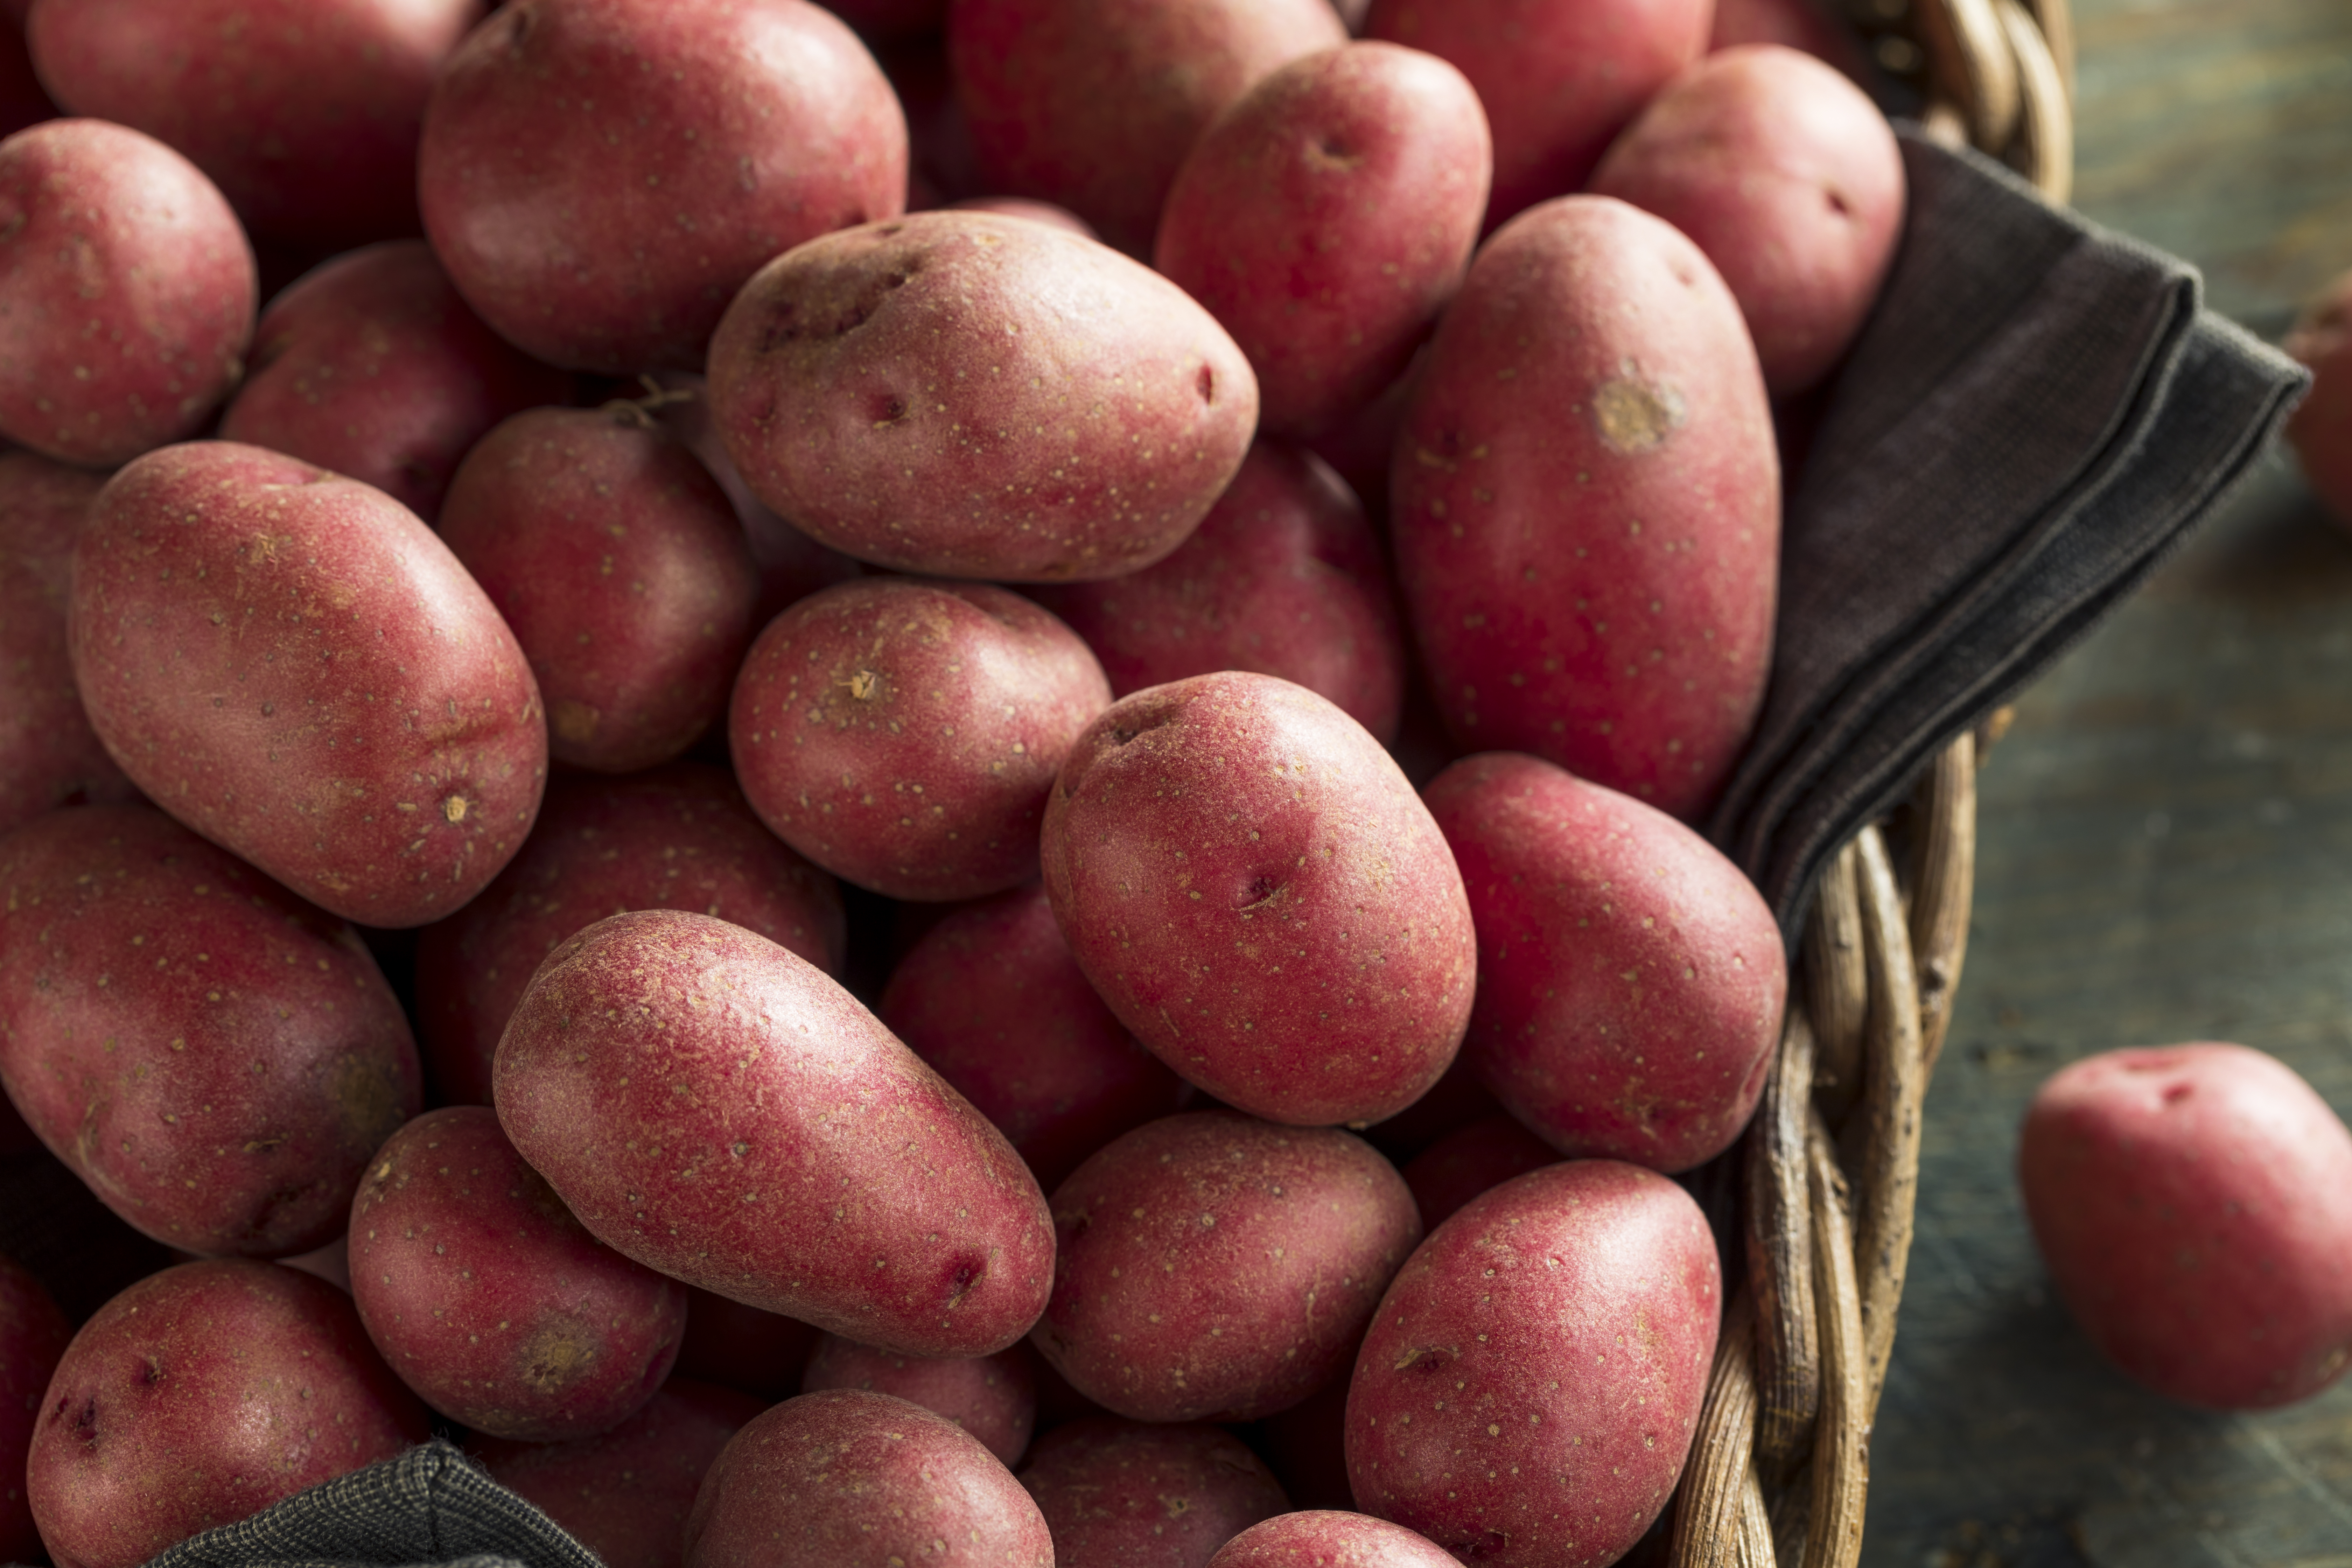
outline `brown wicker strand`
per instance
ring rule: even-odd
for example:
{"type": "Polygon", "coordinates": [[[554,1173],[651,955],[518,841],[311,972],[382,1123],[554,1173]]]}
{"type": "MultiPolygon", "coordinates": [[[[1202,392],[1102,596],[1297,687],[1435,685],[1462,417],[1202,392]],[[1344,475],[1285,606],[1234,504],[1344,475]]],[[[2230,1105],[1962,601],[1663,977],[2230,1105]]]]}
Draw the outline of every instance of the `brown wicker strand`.
{"type": "Polygon", "coordinates": [[[1915,0],[1915,10],[1936,96],[1957,105],[1964,116],[1970,142],[1999,154],[2007,146],[2021,113],[2018,66],[1992,0],[1915,0]]]}
{"type": "Polygon", "coordinates": [[[1805,1170],[1805,1146],[1813,1071],[1813,1036],[1802,1008],[1791,1007],[1784,1023],[1780,1052],[1746,1138],[1746,1252],[1755,1313],[1753,1357],[1757,1410],[1754,1448],[1760,1473],[1778,1479],[1801,1460],[1811,1445],[1820,1405],[1821,1373],[1813,1289],[1812,1227],[1805,1170]]]}
{"type": "Polygon", "coordinates": [[[2021,98],[2021,110],[2012,161],[2028,180],[2053,204],[2064,204],[2070,196],[2073,164],[2072,114],[2066,81],[2049,43],[2031,15],[2014,0],[1995,0],[1996,11],[2015,61],[2021,98]]]}
{"type": "MultiPolygon", "coordinates": [[[[1864,951],[1870,972],[1872,1000],[1864,1098],[1845,1134],[1855,1152],[1853,1172],[1856,1200],[1854,1261],[1860,1283],[1867,1370],[1865,1422],[1874,1409],[1891,1352],[1912,1237],[1924,1087],[1921,1072],[1918,986],[1893,868],[1884,839],[1875,826],[1864,828],[1858,839],[1864,951]]],[[[1829,1376],[1824,1343],[1824,1379],[1829,1376]]]]}
{"type": "Polygon", "coordinates": [[[2074,100],[2076,76],[2076,39],[2068,0],[2029,0],[2028,8],[2057,74],[2070,114],[2074,100]]]}
{"type": "Polygon", "coordinates": [[[1964,734],[1936,759],[1918,793],[1918,861],[1908,921],[1908,933],[1918,978],[1921,1032],[1920,1058],[1922,1088],[1932,1073],[1948,1031],[1967,944],[1974,878],[1976,763],[1973,734],[1964,734]]]}
{"type": "Polygon", "coordinates": [[[1742,1479],[1737,1541],[1732,1560],[1740,1568],[1777,1568],[1769,1516],[1756,1469],[1751,1462],[1742,1479]]]}
{"type": "Polygon", "coordinates": [[[1849,842],[1825,868],[1817,885],[1800,952],[1803,1003],[1811,1025],[1816,1047],[1815,1093],[1832,1129],[1841,1125],[1861,1092],[1869,992],[1868,974],[1863,952],[1855,848],[1849,842]]]}
{"type": "Polygon", "coordinates": [[[1675,1568],[1736,1568],[1743,1484],[1753,1484],[1752,1442],[1757,1426],[1757,1388],[1752,1366],[1754,1310],[1745,1292],[1735,1297],[1723,1322],[1708,1385],[1688,1462],[1676,1494],[1668,1562],[1675,1568]]]}
{"type": "Polygon", "coordinates": [[[1856,1249],[1848,1226],[1845,1186],[1827,1128],[1816,1114],[1810,1121],[1807,1165],[1815,1237],[1816,1291],[1820,1308],[1823,1371],[1821,1418],[1816,1436],[1802,1568],[1853,1568],[1860,1557],[1867,1487],[1867,1437],[1872,1403],[1862,1302],[1855,1269],[1856,1249]]]}

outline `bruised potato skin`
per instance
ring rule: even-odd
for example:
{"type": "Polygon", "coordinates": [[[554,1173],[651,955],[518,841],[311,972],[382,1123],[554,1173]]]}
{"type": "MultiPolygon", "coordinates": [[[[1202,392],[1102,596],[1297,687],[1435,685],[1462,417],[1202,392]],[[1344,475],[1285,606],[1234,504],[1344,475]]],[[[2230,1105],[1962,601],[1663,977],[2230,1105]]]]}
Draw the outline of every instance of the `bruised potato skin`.
{"type": "Polygon", "coordinates": [[[96,805],[53,812],[0,842],[0,1079],[46,1145],[129,1224],[166,1245],[196,1253],[288,1258],[320,1247],[342,1232],[365,1162],[422,1101],[416,1053],[399,1005],[356,932],[150,807],[96,805]]]}
{"type": "Polygon", "coordinates": [[[1392,1165],[1360,1140],[1339,1130],[1279,1127],[1230,1112],[1211,1110],[1165,1119],[1129,1133],[1091,1157],[1052,1197],[1058,1247],[1055,1293],[1031,1341],[1079,1391],[1125,1417],[1153,1422],[1256,1420],[1297,1404],[1342,1372],[1382,1290],[1423,1234],[1412,1194],[1392,1165]]]}
{"type": "Polygon", "coordinates": [[[1045,225],[986,212],[929,212],[824,237],[769,262],[735,299],[710,345],[709,387],[714,416],[736,468],[757,497],[818,541],[860,560],[901,571],[1013,583],[1100,579],[1136,570],[1165,556],[1192,531],[1238,468],[1257,423],[1257,387],[1245,358],[1216,321],[1170,281],[1105,247],[1045,225]]]}
{"type": "Polygon", "coordinates": [[[1664,223],[1612,198],[1577,195],[1527,212],[1487,242],[1440,327],[1411,400],[1391,467],[1391,524],[1410,617],[1445,726],[1463,748],[1528,752],[1689,822],[1702,816],[1720,790],[1761,710],[1779,589],[1780,470],[1765,385],[1737,304],[1702,252],[1664,223]]]}
{"type": "Polygon", "coordinates": [[[180,820],[322,907],[367,926],[418,926],[463,906],[499,871],[530,833],[545,780],[548,738],[537,685],[514,637],[478,584],[415,515],[382,492],[289,458],[230,442],[200,442],[156,451],[119,472],[98,498],[77,549],[69,630],[75,673],[95,730],[131,781],[180,820]]]}
{"type": "Polygon", "coordinates": [[[184,1263],[142,1279],[104,1305],[76,1335],[48,1387],[27,1466],[27,1490],[44,1542],[58,1568],[132,1568],[195,1532],[236,1521],[310,1487],[404,1451],[429,1437],[426,1412],[372,1348],[349,1297],[330,1284],[295,1269],[241,1258],[184,1263]]]}
{"type": "Polygon", "coordinates": [[[1368,732],[1325,699],[1274,677],[1225,671],[1151,688],[1114,705],[1080,737],[1054,789],[1041,840],[1045,886],[1072,953],[1123,1024],[1182,1077],[1233,1107],[1269,1121],[1308,1126],[1378,1121],[1418,1100],[1454,1058],[1472,1005],[1475,956],[1470,911],[1450,850],[1402,772],[1368,732]]]}
{"type": "Polygon", "coordinates": [[[892,1395],[858,1390],[832,1390],[803,1394],[771,1408],[740,1430],[707,1474],[684,1533],[684,1568],[837,1568],[841,1565],[941,1560],[940,1542],[954,1543],[946,1560],[1011,1568],[1057,1568],[1055,1543],[1034,1502],[980,1441],[949,1420],[892,1395]]]}
{"type": "Polygon", "coordinates": [[[761,632],[737,677],[730,710],[730,748],[747,798],[772,831],[800,853],[850,882],[898,900],[948,901],[997,893],[1035,875],[1038,829],[1056,770],[1085,726],[1111,703],[1101,666],[1075,632],[1034,603],[994,585],[875,577],[835,585],[798,602],[761,632]]]}
{"type": "Polygon", "coordinates": [[[1019,1340],[1041,1312],[1052,1285],[1053,1227],[1042,1194],[1004,1138],[837,984],[783,948],[725,921],[675,910],[614,915],[572,937],[545,960],[499,1046],[493,1088],[499,1121],[519,1151],[598,1239],[661,1273],[888,1351],[925,1356],[987,1355],[1019,1340]]]}
{"type": "Polygon", "coordinates": [[[1787,989],[1786,950],[1770,910],[1738,868],[1693,830],[1654,809],[1531,756],[1493,752],[1458,761],[1431,783],[1424,795],[1461,867],[1478,931],[1479,990],[1464,1053],[1486,1086],[1515,1117],[1564,1155],[1616,1158],[1670,1173],[1694,1168],[1730,1146],[1752,1115],[1778,1045],[1787,989]]]}
{"type": "Polygon", "coordinates": [[[1520,1568],[1601,1568],[1629,1551],[1671,1499],[1696,1426],[1717,1339],[1722,1295],[1717,1248],[1699,1206],[1669,1178],[1614,1161],[1573,1161],[1527,1173],[1475,1199],[1429,1236],[1388,1289],[1356,1360],[1347,1414],[1347,1467],[1359,1507],[1420,1533],[1463,1561],[1495,1561],[1520,1568]]]}

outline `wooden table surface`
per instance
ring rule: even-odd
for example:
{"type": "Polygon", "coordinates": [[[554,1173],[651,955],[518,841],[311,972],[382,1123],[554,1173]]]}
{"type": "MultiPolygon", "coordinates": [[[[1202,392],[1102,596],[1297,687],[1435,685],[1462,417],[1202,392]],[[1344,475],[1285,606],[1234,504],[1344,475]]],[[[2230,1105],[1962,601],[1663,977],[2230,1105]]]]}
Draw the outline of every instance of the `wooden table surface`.
{"type": "MultiPolygon", "coordinates": [[[[2352,1380],[2305,1405],[2264,1415],[2205,1415],[2158,1401],[2105,1367],[2053,1299],[2024,1225],[2012,1173],[2017,1125],[2034,1088],[2063,1062],[2116,1046],[2227,1038],[2279,1055],[2352,1118],[2352,538],[2331,529],[2284,454],[2141,595],[2032,689],[1981,774],[1980,855],[1971,942],[1951,1039],[1927,1102],[1917,1235],[1874,1459],[1864,1563],[1874,1567],[2352,1568],[2352,1380]]],[[[2081,0],[2076,205],[2200,264],[2213,306],[2275,340],[2301,298],[2352,263],[2352,0],[2081,0]]]]}

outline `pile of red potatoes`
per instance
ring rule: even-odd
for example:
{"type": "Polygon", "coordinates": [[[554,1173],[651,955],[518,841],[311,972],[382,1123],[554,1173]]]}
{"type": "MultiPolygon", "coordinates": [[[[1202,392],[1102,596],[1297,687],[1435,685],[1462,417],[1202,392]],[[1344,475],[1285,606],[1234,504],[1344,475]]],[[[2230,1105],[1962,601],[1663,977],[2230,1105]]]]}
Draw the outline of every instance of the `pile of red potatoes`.
{"type": "Polygon", "coordinates": [[[1781,496],[1809,405],[1872,305],[1902,222],[1902,166],[1889,129],[1798,0],[19,0],[1,60],[0,469],[0,1082],[31,1133],[126,1222],[185,1256],[72,1329],[22,1271],[0,1269],[0,1556],[117,1568],[443,1430],[614,1563],[1604,1564],[1642,1541],[1676,1486],[1713,1357],[1726,1281],[1706,1215],[1677,1181],[1734,1142],[1760,1094],[1788,987],[1780,937],[1755,889],[1694,830],[1737,762],[1769,677],[1781,496]]]}

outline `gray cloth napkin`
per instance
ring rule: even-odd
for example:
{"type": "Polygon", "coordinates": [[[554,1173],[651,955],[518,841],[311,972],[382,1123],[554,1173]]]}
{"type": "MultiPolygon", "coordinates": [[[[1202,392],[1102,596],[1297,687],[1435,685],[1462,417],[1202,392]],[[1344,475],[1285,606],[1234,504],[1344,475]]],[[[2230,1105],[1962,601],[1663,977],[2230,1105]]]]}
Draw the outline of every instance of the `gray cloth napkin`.
{"type": "Polygon", "coordinates": [[[1820,867],[1853,833],[1896,801],[1935,754],[2039,675],[2143,581],[2248,472],[2309,380],[2302,367],[2200,306],[2201,282],[2187,264],[2043,203],[2006,168],[1973,153],[1949,151],[1902,127],[1910,201],[1904,238],[1883,295],[1831,392],[1786,518],[1774,671],[1758,731],[1710,821],[1710,834],[1759,886],[1793,949],[1820,867]]]}

